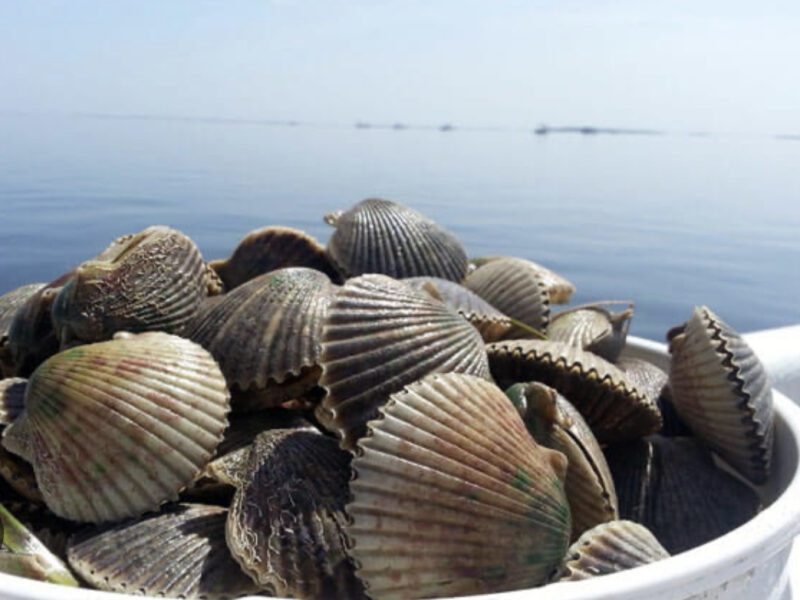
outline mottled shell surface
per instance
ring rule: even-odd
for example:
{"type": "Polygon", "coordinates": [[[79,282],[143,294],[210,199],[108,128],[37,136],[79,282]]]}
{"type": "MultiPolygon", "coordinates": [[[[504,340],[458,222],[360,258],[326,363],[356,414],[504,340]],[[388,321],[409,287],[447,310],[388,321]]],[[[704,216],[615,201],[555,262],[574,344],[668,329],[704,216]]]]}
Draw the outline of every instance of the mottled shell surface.
{"type": "Polygon", "coordinates": [[[207,292],[206,265],[197,247],[188,237],[176,230],[163,226],[153,226],[137,234],[127,235],[118,239],[92,260],[82,263],[59,293],[52,310],[53,323],[62,347],[79,342],[92,342],[110,339],[116,331],[140,332],[158,330],[176,334],[191,319],[207,292]]]}
{"type": "Polygon", "coordinates": [[[225,542],[224,533],[228,510],[222,507],[183,504],[173,506],[159,514],[149,515],[141,519],[82,531],[70,539],[68,549],[69,564],[82,578],[95,588],[108,591],[176,598],[207,598],[224,599],[259,593],[262,588],[245,575],[232,557],[225,542]]]}
{"type": "MultiPolygon", "coordinates": [[[[562,276],[543,266],[530,260],[524,259],[517,259],[525,262],[528,268],[537,272],[544,283],[549,295],[550,302],[554,304],[565,304],[569,303],[571,296],[575,291],[575,286],[562,276]]],[[[489,256],[470,260],[470,265],[478,268],[492,261],[516,257],[496,256],[489,256]]]]}
{"type": "Polygon", "coordinates": [[[756,355],[739,334],[706,307],[696,307],[688,322],[668,332],[669,350],[671,355],[670,380],[674,405],[679,415],[691,428],[693,432],[742,474],[756,484],[766,482],[770,471],[773,446],[774,418],[771,386],[764,368],[756,355]]]}
{"type": "Polygon", "coordinates": [[[501,387],[507,387],[517,382],[538,381],[554,388],[566,398],[579,411],[601,443],[631,440],[656,432],[661,426],[661,416],[655,403],[636,388],[620,369],[596,355],[565,343],[536,340],[519,340],[491,344],[486,347],[493,376],[501,387]]]}
{"type": "Polygon", "coordinates": [[[534,382],[517,384],[505,391],[520,412],[528,430],[537,443],[563,453],[568,458],[568,467],[565,482],[565,488],[572,514],[572,540],[577,539],[582,533],[598,524],[618,518],[617,500],[613,479],[600,446],[591,430],[579,413],[567,400],[553,389],[543,384],[534,382]]]}
{"type": "Polygon", "coordinates": [[[558,581],[577,581],[621,571],[668,558],[670,555],[647,528],[635,522],[623,520],[616,520],[611,522],[598,525],[585,533],[570,547],[553,580],[558,581]]]}
{"type": "Polygon", "coordinates": [[[339,449],[334,439],[306,431],[288,430],[273,430],[259,435],[254,442],[248,461],[238,479],[240,484],[230,509],[226,531],[228,544],[235,558],[249,575],[261,584],[270,588],[278,595],[307,599],[357,600],[363,597],[363,586],[354,574],[354,566],[346,551],[342,530],[347,520],[344,508],[349,495],[348,488],[351,454],[339,449]]]}
{"type": "Polygon", "coordinates": [[[367,595],[374,600],[397,598],[422,598],[489,593],[535,586],[544,582],[567,548],[570,531],[570,512],[562,484],[567,461],[561,454],[535,444],[513,406],[498,387],[480,378],[462,374],[432,374],[394,394],[380,412],[380,418],[369,423],[369,434],[360,440],[352,463],[351,500],[346,509],[353,521],[346,527],[359,577],[364,581],[367,595]]]}
{"type": "Polygon", "coordinates": [[[209,461],[222,437],[229,408],[229,395],[223,377],[212,357],[197,344],[173,335],[157,332],[142,334],[118,334],[114,340],[74,348],[61,352],[41,365],[29,380],[25,401],[25,412],[7,428],[2,440],[6,448],[31,459],[44,500],[55,514],[75,521],[96,522],[124,519],[155,509],[189,484],[209,461]]]}
{"type": "MultiPolygon", "coordinates": [[[[535,330],[542,332],[547,328],[550,316],[550,299],[545,282],[537,270],[530,268],[526,260],[508,257],[491,261],[478,268],[467,276],[462,284],[467,288],[508,316],[535,330]]],[[[529,337],[529,331],[516,326],[505,337],[510,338],[520,338],[529,337]]]]}
{"type": "Polygon", "coordinates": [[[415,210],[388,200],[369,197],[345,212],[327,215],[325,221],[336,227],[327,245],[328,255],[340,271],[348,277],[369,273],[385,274],[399,279],[408,277],[431,276],[460,282],[467,273],[467,258],[464,248],[454,235],[415,210]]]}
{"type": "Polygon", "coordinates": [[[547,338],[552,341],[559,341],[571,344],[592,352],[611,362],[615,362],[624,347],[633,311],[632,307],[617,313],[613,313],[601,305],[589,305],[568,309],[553,315],[546,331],[547,338]]]}
{"type": "Polygon", "coordinates": [[[275,405],[314,386],[319,376],[319,367],[323,318],[336,289],[325,274],[314,269],[298,267],[277,270],[257,277],[227,293],[224,298],[199,315],[187,329],[185,335],[207,349],[217,360],[230,386],[243,390],[264,390],[271,384],[275,391],[264,399],[265,406],[275,405]],[[292,388],[284,394],[276,384],[289,383],[292,379],[303,383],[299,389],[292,388]]]}
{"type": "Polygon", "coordinates": [[[378,407],[387,401],[390,394],[430,373],[437,372],[462,372],[490,378],[483,340],[475,328],[441,302],[398,281],[382,275],[365,275],[348,281],[337,294],[328,311],[323,329],[322,354],[323,374],[319,383],[328,391],[319,413],[326,426],[338,432],[345,447],[352,448],[356,439],[366,431],[366,422],[378,415],[378,407]]]}
{"type": "Polygon", "coordinates": [[[339,275],[328,258],[324,247],[314,238],[301,230],[280,226],[270,226],[251,231],[240,242],[229,259],[211,261],[210,266],[219,276],[228,290],[232,289],[260,275],[279,269],[290,267],[306,267],[321,271],[334,281],[338,281],[339,275]]]}
{"type": "Polygon", "coordinates": [[[510,318],[468,289],[457,283],[439,278],[429,277],[406,278],[403,281],[415,289],[428,292],[442,301],[449,307],[460,314],[477,328],[484,340],[488,343],[500,340],[513,328],[510,318]]]}
{"type": "Polygon", "coordinates": [[[14,421],[24,411],[24,397],[28,379],[13,377],[0,380],[0,429],[14,421]]]}
{"type": "Polygon", "coordinates": [[[36,283],[25,285],[8,292],[0,297],[0,377],[8,377],[12,376],[14,371],[10,353],[9,342],[9,335],[12,323],[18,310],[36,293],[44,287],[45,283],[36,283]]]}

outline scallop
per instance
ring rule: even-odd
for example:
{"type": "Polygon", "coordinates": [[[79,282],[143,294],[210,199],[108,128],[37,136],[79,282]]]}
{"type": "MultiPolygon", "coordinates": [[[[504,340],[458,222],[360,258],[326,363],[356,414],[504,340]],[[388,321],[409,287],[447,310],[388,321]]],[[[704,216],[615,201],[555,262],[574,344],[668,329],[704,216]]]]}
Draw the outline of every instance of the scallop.
{"type": "Polygon", "coordinates": [[[13,422],[24,411],[24,396],[27,385],[27,379],[14,377],[0,380],[0,428],[13,422]]]}
{"type": "Polygon", "coordinates": [[[61,352],[42,364],[30,378],[25,397],[25,411],[3,432],[3,445],[32,463],[46,505],[57,515],[80,522],[101,522],[127,518],[155,509],[189,484],[209,461],[222,437],[229,408],[229,394],[223,377],[211,355],[189,340],[159,332],[140,334],[120,333],[111,341],[77,347],[61,352]]]}
{"type": "MultiPolygon", "coordinates": [[[[569,303],[571,296],[576,290],[575,286],[562,276],[555,272],[531,260],[518,258],[517,260],[523,261],[528,268],[536,272],[543,281],[549,295],[550,302],[554,304],[565,304],[569,303]]],[[[479,268],[487,263],[502,259],[513,258],[517,257],[497,256],[488,256],[470,260],[470,267],[479,268]]]]}
{"type": "Polygon", "coordinates": [[[351,279],[340,289],[329,308],[323,328],[322,347],[323,374],[319,382],[328,392],[317,414],[323,424],[340,435],[344,447],[352,448],[356,439],[366,431],[366,422],[378,415],[378,408],[388,400],[390,394],[431,372],[463,372],[490,378],[483,340],[475,328],[441,302],[398,281],[386,276],[372,274],[351,279]]]}
{"type": "Polygon", "coordinates": [[[0,377],[9,377],[13,375],[14,371],[13,364],[10,353],[9,342],[9,335],[11,326],[17,312],[29,299],[47,284],[41,283],[35,283],[22,286],[0,296],[0,377]]]}
{"type": "Polygon", "coordinates": [[[325,221],[336,228],[327,245],[328,256],[340,271],[347,277],[370,273],[385,274],[399,279],[408,277],[431,276],[460,282],[467,273],[467,258],[464,248],[455,236],[415,210],[388,200],[377,198],[367,198],[347,211],[326,215],[325,221]]]}
{"type": "Polygon", "coordinates": [[[771,386],[764,368],[756,355],[739,334],[723,321],[706,306],[695,308],[687,322],[668,333],[669,349],[671,355],[670,380],[674,405],[679,415],[699,437],[743,475],[755,483],[764,483],[770,474],[774,432],[774,417],[771,386]]]}
{"type": "Polygon", "coordinates": [[[367,595],[374,600],[401,598],[425,598],[498,592],[541,585],[566,551],[570,534],[570,510],[562,487],[567,462],[561,453],[536,445],[516,411],[500,389],[480,378],[463,373],[432,374],[396,393],[380,411],[379,418],[370,422],[368,434],[360,440],[352,463],[351,500],[345,508],[352,519],[346,528],[359,578],[364,582],[367,595]]]}
{"type": "Polygon", "coordinates": [[[339,275],[328,258],[324,247],[314,238],[301,230],[279,226],[270,226],[251,231],[239,243],[230,258],[212,261],[208,264],[218,274],[228,291],[258,276],[274,270],[290,267],[305,267],[319,270],[338,283],[339,275]]]}
{"type": "Polygon", "coordinates": [[[691,431],[685,423],[678,416],[673,405],[668,374],[658,367],[647,361],[636,358],[623,358],[614,363],[628,376],[635,386],[656,402],[662,417],[663,424],[658,433],[667,436],[684,436],[691,435],[691,431]]]}
{"type": "Polygon", "coordinates": [[[163,226],[152,226],[139,233],[120,237],[95,258],[80,265],[58,294],[52,309],[53,323],[62,348],[75,344],[107,340],[117,331],[140,332],[158,330],[177,334],[192,317],[208,291],[206,265],[198,249],[190,239],[179,231],[163,226]]]}
{"type": "Polygon", "coordinates": [[[627,309],[614,313],[609,310],[601,303],[573,307],[552,315],[546,334],[549,340],[569,343],[594,353],[611,362],[615,362],[624,347],[633,311],[633,304],[629,305],[627,309]]]}

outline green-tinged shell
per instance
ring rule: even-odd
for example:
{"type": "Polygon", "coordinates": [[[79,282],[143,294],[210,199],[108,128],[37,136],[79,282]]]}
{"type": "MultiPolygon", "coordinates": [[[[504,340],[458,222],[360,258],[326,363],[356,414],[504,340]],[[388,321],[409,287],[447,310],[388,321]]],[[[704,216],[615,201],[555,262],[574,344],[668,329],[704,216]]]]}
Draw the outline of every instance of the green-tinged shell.
{"type": "Polygon", "coordinates": [[[493,376],[500,386],[505,388],[519,382],[538,381],[554,388],[573,404],[589,425],[597,438],[601,443],[631,440],[656,432],[661,426],[661,416],[655,403],[635,387],[620,369],[596,355],[565,343],[535,340],[518,340],[491,344],[486,347],[493,376]]]}
{"type": "Polygon", "coordinates": [[[459,284],[448,280],[432,277],[416,277],[402,280],[417,290],[425,291],[444,302],[447,306],[460,314],[477,328],[485,342],[489,343],[500,340],[512,329],[511,319],[495,308],[476,294],[459,284]]]}
{"type": "Polygon", "coordinates": [[[21,414],[24,409],[24,396],[27,383],[27,379],[23,378],[15,378],[13,377],[0,380],[0,428],[11,423],[21,414]]]}
{"type": "MultiPolygon", "coordinates": [[[[545,281],[537,270],[531,268],[526,260],[514,258],[500,258],[485,264],[469,274],[463,282],[464,286],[508,316],[535,330],[542,332],[546,330],[550,316],[550,300],[545,281]]],[[[529,332],[515,325],[506,335],[507,339],[529,337],[529,332]]]]}
{"type": "Polygon", "coordinates": [[[618,496],[620,518],[635,521],[647,527],[672,555],[715,539],[751,519],[762,507],[757,493],[738,478],[716,466],[710,452],[695,438],[667,437],[656,435],[632,443],[610,446],[604,451],[613,476],[618,496]]]}
{"type": "Polygon", "coordinates": [[[27,561],[27,567],[37,567],[36,571],[29,573],[38,579],[69,586],[77,587],[78,583],[61,560],[57,557],[0,503],[0,530],[3,534],[2,539],[2,545],[15,555],[32,556],[36,557],[34,562],[28,562],[35,559],[11,559],[7,557],[5,562],[12,568],[22,569],[27,561]]]}
{"type": "Polygon", "coordinates": [[[706,307],[696,307],[688,321],[668,332],[669,348],[671,356],[670,379],[673,402],[679,416],[687,423],[694,433],[742,474],[756,484],[765,482],[770,474],[774,432],[774,417],[771,386],[764,368],[756,355],[740,335],[706,307]]]}
{"type": "MultiPolygon", "coordinates": [[[[571,295],[575,292],[575,286],[562,276],[547,268],[539,264],[527,259],[517,259],[525,262],[528,268],[538,273],[544,283],[549,295],[550,302],[554,304],[565,304],[569,303],[571,295]]],[[[470,260],[471,266],[478,268],[490,262],[513,257],[499,256],[488,256],[470,260]]]]}
{"type": "Polygon", "coordinates": [[[51,311],[56,298],[64,285],[72,276],[73,272],[71,271],[60,276],[31,295],[15,312],[8,333],[8,351],[6,355],[4,371],[6,375],[28,377],[38,365],[58,351],[59,343],[53,325],[51,311]]]}
{"type": "Polygon", "coordinates": [[[62,352],[42,364],[30,378],[25,399],[25,412],[4,431],[3,445],[32,462],[40,489],[48,507],[56,514],[75,521],[98,522],[123,519],[141,514],[173,498],[206,466],[221,440],[229,407],[229,396],[223,376],[210,354],[189,340],[158,332],[142,334],[119,334],[111,341],[76,347],[62,352]]]}
{"type": "Polygon", "coordinates": [[[223,299],[198,315],[184,334],[207,349],[217,361],[230,386],[256,397],[256,404],[264,408],[278,405],[284,401],[301,395],[316,385],[320,372],[321,337],[323,318],[336,288],[324,273],[310,268],[297,267],[277,270],[257,277],[227,293],[223,299]]]}
{"type": "Polygon", "coordinates": [[[570,510],[562,487],[567,462],[562,454],[535,444],[519,416],[500,389],[485,380],[467,374],[432,374],[394,394],[380,412],[380,418],[369,422],[369,434],[360,440],[352,463],[351,500],[346,508],[353,521],[346,528],[359,578],[364,582],[367,595],[374,600],[397,598],[426,598],[487,593],[532,587],[544,583],[549,571],[560,561],[570,540],[570,510]]]}
{"type": "Polygon", "coordinates": [[[659,434],[669,436],[682,436],[691,435],[691,431],[685,423],[678,416],[673,405],[671,391],[669,387],[668,374],[658,367],[647,361],[636,358],[622,358],[615,363],[630,379],[639,390],[643,392],[650,398],[657,403],[662,416],[663,424],[659,434]]]}
{"type": "Polygon", "coordinates": [[[250,579],[233,559],[225,542],[224,533],[228,510],[223,507],[183,504],[170,507],[161,513],[109,526],[91,528],[73,536],[69,541],[68,558],[70,566],[88,583],[97,589],[131,594],[177,598],[206,598],[223,599],[258,594],[263,588],[250,579]]]}
{"type": "Polygon", "coordinates": [[[390,394],[432,372],[462,372],[490,378],[483,341],[477,330],[441,302],[398,281],[382,275],[366,275],[349,280],[338,292],[329,308],[323,329],[322,354],[323,374],[319,382],[328,392],[317,414],[325,426],[340,433],[344,447],[352,448],[356,439],[366,431],[366,422],[377,416],[379,407],[387,401],[390,394]]]}
{"type": "Polygon", "coordinates": [[[370,198],[357,204],[346,212],[326,215],[325,221],[336,228],[327,245],[328,257],[347,278],[369,273],[385,274],[399,279],[408,277],[427,276],[439,277],[454,281],[461,281],[467,273],[467,258],[463,246],[454,235],[413,209],[384,199],[370,198]]]}
{"type": "Polygon", "coordinates": [[[10,343],[9,336],[11,326],[17,311],[37,292],[43,288],[46,284],[42,283],[35,283],[22,286],[0,296],[0,377],[9,377],[13,375],[14,371],[13,362],[11,358],[9,343],[10,343]]]}
{"type": "Polygon", "coordinates": [[[618,520],[601,524],[586,532],[570,547],[553,581],[577,581],[621,571],[668,558],[670,555],[647,528],[633,521],[618,520]]]}
{"type": "Polygon", "coordinates": [[[62,348],[78,343],[94,342],[110,339],[116,331],[140,332],[157,330],[177,334],[192,317],[208,291],[206,265],[194,242],[180,232],[164,226],[152,226],[139,233],[121,237],[93,259],[81,264],[59,293],[52,310],[53,323],[62,348]]]}
{"type": "Polygon", "coordinates": [[[619,356],[625,344],[633,310],[632,304],[626,309],[619,312],[613,313],[600,304],[570,308],[553,315],[546,331],[547,339],[554,341],[559,341],[572,344],[594,353],[611,362],[615,362],[619,356]]]}
{"type": "Polygon", "coordinates": [[[553,389],[540,383],[533,382],[516,384],[505,391],[518,409],[529,432],[538,444],[562,452],[568,460],[565,488],[572,515],[572,540],[577,539],[582,533],[598,524],[618,518],[617,499],[612,477],[602,451],[592,431],[578,412],[567,400],[553,389]]]}
{"type": "Polygon", "coordinates": [[[0,477],[17,493],[28,501],[35,503],[43,503],[43,498],[39,489],[32,466],[27,462],[16,455],[9,452],[0,445],[0,477]]]}
{"type": "Polygon", "coordinates": [[[212,261],[208,264],[220,276],[228,291],[260,275],[279,269],[290,267],[305,267],[321,271],[333,280],[338,282],[338,274],[326,255],[325,248],[315,238],[300,230],[281,226],[270,226],[251,231],[240,241],[230,258],[212,261]]]}
{"type": "Polygon", "coordinates": [[[354,575],[354,566],[346,551],[342,530],[347,520],[344,508],[347,501],[351,455],[339,449],[335,440],[312,432],[292,430],[273,430],[259,435],[254,442],[248,461],[237,479],[240,483],[229,512],[226,535],[231,551],[246,573],[261,584],[272,589],[277,596],[310,599],[358,600],[363,597],[363,585],[354,575]]]}
{"type": "Polygon", "coordinates": [[[34,503],[24,498],[8,487],[5,481],[0,481],[0,496],[6,509],[40,542],[59,559],[66,563],[66,546],[69,536],[85,526],[58,517],[48,510],[44,504],[34,503]]]}

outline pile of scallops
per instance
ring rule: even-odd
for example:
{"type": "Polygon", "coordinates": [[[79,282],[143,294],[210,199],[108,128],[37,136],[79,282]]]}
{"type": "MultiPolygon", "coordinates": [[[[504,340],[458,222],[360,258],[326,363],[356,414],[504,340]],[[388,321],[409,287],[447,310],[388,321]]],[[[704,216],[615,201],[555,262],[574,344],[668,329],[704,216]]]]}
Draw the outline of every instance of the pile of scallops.
{"type": "Polygon", "coordinates": [[[707,307],[695,307],[687,321],[667,332],[671,361],[669,373],[623,352],[634,305],[602,301],[555,311],[576,289],[565,278],[526,258],[493,256],[471,259],[455,236],[413,209],[383,199],[368,199],[324,219],[335,228],[326,247],[302,231],[273,225],[248,233],[228,259],[207,263],[189,237],[164,225],[121,237],[93,258],[46,284],[29,284],[0,296],[0,521],[3,531],[0,571],[66,585],[165,597],[230,598],[258,594],[310,599],[425,598],[498,592],[598,576],[663,559],[718,537],[748,520],[762,508],[760,486],[769,480],[773,440],[772,393],[760,362],[738,334],[707,307]]]}

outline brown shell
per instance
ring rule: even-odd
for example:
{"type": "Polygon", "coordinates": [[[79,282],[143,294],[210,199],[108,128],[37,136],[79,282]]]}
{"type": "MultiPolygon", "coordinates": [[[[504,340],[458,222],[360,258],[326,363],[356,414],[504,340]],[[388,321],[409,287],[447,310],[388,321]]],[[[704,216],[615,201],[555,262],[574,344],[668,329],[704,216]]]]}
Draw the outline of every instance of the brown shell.
{"type": "Polygon", "coordinates": [[[566,550],[570,529],[570,513],[562,483],[566,466],[564,455],[535,444],[512,405],[498,387],[478,377],[460,373],[432,374],[392,395],[388,403],[380,409],[380,418],[369,423],[369,434],[358,441],[357,455],[352,462],[351,500],[346,508],[353,521],[346,527],[353,557],[369,598],[376,600],[399,598],[422,598],[489,593],[541,585],[566,550]]]}
{"type": "Polygon", "coordinates": [[[9,452],[0,445],[0,477],[20,496],[33,503],[44,503],[43,497],[36,481],[34,472],[32,467],[29,463],[17,456],[9,452]]]}
{"type": "MultiPolygon", "coordinates": [[[[545,281],[537,270],[531,268],[526,260],[514,258],[500,258],[485,264],[469,274],[463,282],[463,285],[508,316],[537,331],[544,332],[548,325],[550,314],[550,300],[545,281]]],[[[522,338],[529,337],[529,331],[515,326],[505,338],[522,338]]]]}
{"type": "Polygon", "coordinates": [[[53,324],[62,346],[110,339],[116,331],[140,332],[157,330],[177,334],[191,318],[207,293],[206,266],[198,249],[188,237],[176,230],[163,226],[152,226],[139,233],[121,237],[92,260],[82,263],[59,293],[52,310],[53,324]]]}
{"type": "Polygon", "coordinates": [[[771,386],[764,368],[756,355],[739,334],[706,307],[695,307],[690,318],[684,325],[674,328],[668,333],[669,349],[671,356],[670,381],[674,405],[679,415],[700,438],[743,475],[755,483],[764,483],[770,474],[774,432],[774,417],[771,386]]]}
{"type": "Polygon", "coordinates": [[[81,531],[70,539],[68,550],[69,564],[83,579],[97,589],[131,594],[177,598],[212,598],[221,600],[259,593],[263,589],[245,574],[231,556],[224,538],[227,509],[215,506],[181,504],[173,506],[159,514],[152,514],[138,520],[81,531]]]}
{"type": "Polygon", "coordinates": [[[274,270],[290,267],[307,267],[321,271],[338,284],[339,275],[329,260],[324,247],[314,238],[301,230],[280,226],[270,226],[251,231],[239,243],[230,258],[212,261],[208,264],[220,276],[228,291],[258,276],[274,270]]]}
{"type": "Polygon", "coordinates": [[[0,429],[14,421],[24,411],[24,396],[27,385],[27,379],[23,378],[8,378],[0,380],[0,429]]]}
{"type": "Polygon", "coordinates": [[[622,520],[617,520],[598,525],[585,533],[570,547],[553,581],[577,581],[621,571],[668,558],[670,555],[647,528],[635,522],[622,520]]]}
{"type": "Polygon", "coordinates": [[[243,391],[254,391],[261,408],[277,406],[285,400],[296,397],[316,385],[320,371],[321,337],[323,318],[336,288],[324,273],[310,268],[297,267],[277,270],[257,277],[227,293],[224,298],[197,316],[187,329],[185,335],[205,348],[216,358],[229,385],[243,391]]]}
{"type": "Polygon", "coordinates": [[[444,302],[447,306],[460,314],[477,328],[485,342],[490,343],[502,339],[513,327],[510,318],[495,308],[476,294],[459,284],[448,280],[432,277],[416,277],[401,280],[415,289],[427,292],[444,302]]]}
{"type": "Polygon", "coordinates": [[[35,283],[22,286],[0,296],[0,377],[8,377],[12,376],[14,371],[10,353],[9,342],[9,334],[11,326],[17,311],[36,293],[43,288],[46,284],[42,283],[35,283]]]}
{"type": "Polygon", "coordinates": [[[344,509],[349,495],[348,489],[351,455],[339,449],[333,439],[312,432],[293,430],[273,430],[261,434],[256,438],[244,469],[238,478],[240,484],[230,509],[226,530],[227,541],[233,555],[247,573],[262,585],[271,588],[276,595],[307,599],[328,599],[357,600],[363,597],[363,585],[354,575],[354,566],[346,551],[342,530],[347,520],[344,509]]]}
{"type": "Polygon", "coordinates": [[[547,338],[552,341],[558,341],[572,344],[594,353],[611,362],[616,361],[625,345],[631,318],[633,314],[633,306],[619,312],[613,313],[600,304],[569,308],[553,315],[546,331],[547,338]]]}
{"type": "Polygon", "coordinates": [[[556,389],[570,401],[586,420],[600,443],[627,441],[656,432],[661,426],[661,416],[655,403],[636,388],[628,378],[616,366],[589,352],[565,343],[535,340],[519,340],[491,344],[486,347],[493,376],[501,387],[507,387],[515,383],[529,381],[539,381],[556,389]]]}
{"type": "MultiPolygon", "coordinates": [[[[529,268],[537,272],[540,276],[544,283],[549,295],[550,302],[554,304],[565,304],[569,303],[571,296],[575,291],[575,286],[562,276],[547,268],[533,261],[526,259],[517,259],[524,261],[529,268]]],[[[490,262],[502,259],[516,257],[496,256],[488,256],[470,260],[471,266],[478,268],[490,262]]]]}
{"type": "Polygon", "coordinates": [[[432,276],[460,282],[467,273],[467,258],[463,247],[455,236],[415,210],[388,200],[376,198],[369,198],[360,202],[346,212],[327,215],[325,221],[336,227],[327,245],[328,256],[340,271],[347,277],[370,273],[384,274],[397,278],[432,276]]]}
{"type": "Polygon", "coordinates": [[[322,352],[323,375],[319,383],[328,391],[318,415],[322,417],[323,424],[339,433],[344,447],[352,448],[356,439],[366,431],[366,422],[378,415],[378,407],[387,401],[390,394],[429,373],[440,372],[462,372],[490,378],[483,341],[477,330],[441,302],[398,281],[382,275],[366,275],[349,280],[340,290],[330,306],[323,329],[322,352]]]}

